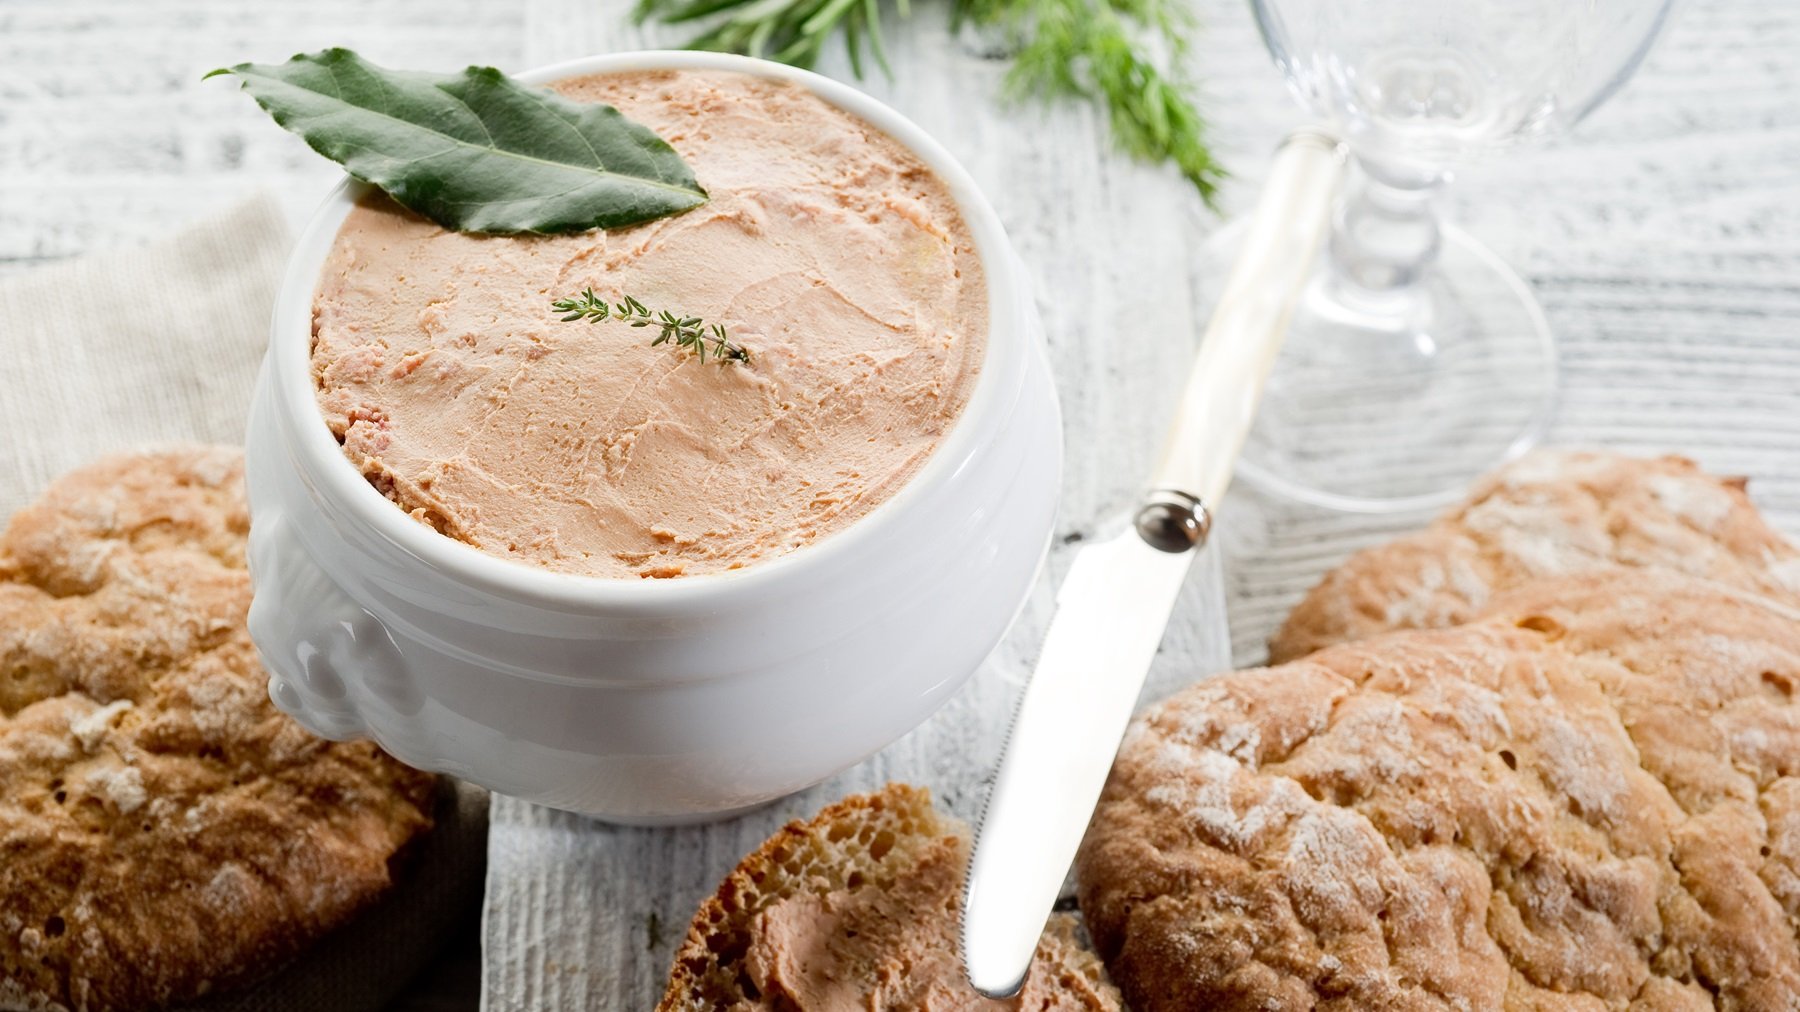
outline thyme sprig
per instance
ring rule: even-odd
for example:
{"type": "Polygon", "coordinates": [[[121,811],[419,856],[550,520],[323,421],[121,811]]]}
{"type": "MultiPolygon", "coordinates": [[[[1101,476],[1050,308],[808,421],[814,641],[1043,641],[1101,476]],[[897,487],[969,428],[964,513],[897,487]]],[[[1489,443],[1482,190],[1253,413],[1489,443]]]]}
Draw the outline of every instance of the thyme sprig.
{"type": "Polygon", "coordinates": [[[562,322],[585,320],[591,324],[613,319],[636,328],[657,327],[660,333],[651,342],[651,347],[666,344],[691,350],[702,364],[710,355],[721,363],[733,362],[748,363],[751,355],[746,348],[731,341],[725,328],[717,324],[708,325],[701,318],[683,316],[664,310],[652,311],[634,297],[626,295],[618,303],[610,303],[588,287],[579,296],[554,300],[551,304],[553,310],[560,313],[562,322]]]}

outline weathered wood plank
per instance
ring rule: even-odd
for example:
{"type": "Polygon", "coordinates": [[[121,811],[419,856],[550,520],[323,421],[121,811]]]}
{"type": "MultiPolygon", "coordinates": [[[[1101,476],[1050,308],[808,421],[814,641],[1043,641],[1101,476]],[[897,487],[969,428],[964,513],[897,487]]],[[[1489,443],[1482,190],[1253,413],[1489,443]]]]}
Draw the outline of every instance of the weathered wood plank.
{"type": "MultiPolygon", "coordinates": [[[[1712,467],[1754,475],[1753,494],[1792,530],[1800,523],[1800,130],[1800,73],[1790,59],[1800,41],[1800,8],[1741,0],[1693,0],[1638,79],[1571,138],[1472,170],[1445,198],[1450,211],[1534,281],[1564,345],[1566,394],[1556,438],[1647,451],[1684,450],[1712,467]]],[[[513,69],[596,52],[650,46],[677,36],[628,24],[628,0],[535,0],[519,6],[460,0],[152,0],[0,0],[0,273],[159,232],[268,184],[297,218],[308,212],[336,174],[223,82],[198,80],[216,64],[344,43],[397,66],[449,67],[481,61],[513,69]]],[[[1169,173],[1134,166],[1105,151],[1100,123],[1088,109],[1004,109],[991,101],[1003,69],[983,41],[950,38],[935,7],[924,5],[912,27],[888,32],[898,78],[864,83],[941,139],[990,193],[1035,281],[1055,358],[1070,449],[1060,534],[1079,535],[1127,496],[1148,455],[1199,321],[1186,264],[1215,223],[1169,173]]],[[[1034,657],[1070,547],[1061,540],[1014,634],[938,719],[845,777],[737,824],[682,832],[610,831],[583,820],[504,803],[496,810],[495,876],[537,897],[539,907],[581,905],[588,918],[559,923],[504,904],[490,907],[486,992],[490,1008],[646,1008],[676,940],[699,897],[780,819],[894,775],[932,784],[957,812],[972,815],[1014,696],[1034,657]]],[[[1331,562],[1418,519],[1351,520],[1265,501],[1239,490],[1221,516],[1236,655],[1249,662],[1291,601],[1331,562]]],[[[1205,82],[1218,148],[1239,178],[1225,188],[1227,207],[1245,207],[1273,141],[1301,118],[1268,62],[1241,0],[1199,0],[1206,33],[1193,61],[1205,82]]],[[[1215,556],[1189,587],[1154,675],[1157,693],[1224,662],[1215,556]]],[[[824,69],[846,77],[836,53],[824,69]]]]}
{"type": "MultiPolygon", "coordinates": [[[[1763,500],[1778,513],[1800,509],[1800,427],[1777,424],[1800,413],[1792,371],[1770,367],[1768,351],[1786,351],[1788,370],[1798,367],[1792,323],[1800,306],[1794,212],[1797,77],[1780,57],[1800,32],[1800,15],[1773,16],[1742,3],[1696,4],[1638,83],[1571,138],[1476,170],[1446,201],[1452,213],[1535,279],[1564,344],[1568,392],[1556,437],[1646,451],[1686,449],[1716,467],[1758,473],[1763,500]]],[[[1122,498],[1144,462],[1180,363],[1199,322],[1183,266],[1214,223],[1169,176],[1106,155],[1088,110],[1002,110],[969,96],[991,96],[1002,69],[938,30],[929,11],[896,44],[899,79],[865,84],[943,140],[990,192],[1038,286],[1061,384],[1069,443],[1064,529],[1074,534],[1122,498]]],[[[675,834],[613,833],[565,818],[503,804],[495,859],[508,861],[502,839],[553,841],[553,852],[522,859],[520,871],[542,903],[511,906],[513,913],[560,904],[603,909],[584,939],[556,938],[553,917],[491,921],[489,941],[542,936],[547,943],[511,959],[489,957],[489,1007],[646,1007],[686,911],[779,818],[892,775],[924,777],[964,814],[971,812],[1015,683],[1024,675],[1049,609],[1042,585],[1017,630],[974,684],[936,721],[850,776],[733,826],[675,834]],[[613,884],[637,876],[656,885],[629,893],[613,884]]],[[[1288,605],[1325,568],[1355,548],[1420,522],[1419,516],[1370,521],[1321,515],[1240,493],[1224,509],[1236,654],[1251,661],[1288,605]]],[[[1240,3],[1215,0],[1200,5],[1209,30],[1196,62],[1207,82],[1219,148],[1242,178],[1225,190],[1227,207],[1247,204],[1269,147],[1298,119],[1240,3]]],[[[533,24],[586,25],[588,33],[531,34],[528,61],[653,43],[666,36],[617,28],[583,0],[543,0],[533,5],[533,24]]],[[[1217,665],[1206,593],[1191,588],[1158,668],[1161,688],[1217,665]]],[[[1060,545],[1049,568],[1059,576],[1068,551],[1060,545]]]]}
{"type": "MultiPolygon", "coordinates": [[[[488,930],[487,1008],[646,1008],[654,1003],[673,951],[698,902],[736,861],[783,821],[845,794],[899,778],[929,785],[949,808],[967,818],[978,813],[987,776],[1051,611],[1053,592],[1079,536],[1129,495],[1154,450],[1165,409],[1172,404],[1196,326],[1186,293],[1187,245],[1203,238],[1197,197],[1171,174],[1121,162],[1100,139],[1102,126],[1086,108],[1004,110],[992,101],[1005,67],[949,35],[940,10],[925,9],[907,30],[888,33],[896,79],[870,78],[864,86],[930,131],[971,171],[995,205],[1034,281],[1058,375],[1069,445],[1059,538],[1049,564],[1014,632],[964,690],[927,725],[844,776],[733,824],[676,831],[619,830],[505,801],[496,810],[488,930]],[[1193,229],[1168,228],[1171,211],[1196,223],[1193,229]],[[504,943],[515,945],[511,958],[496,953],[504,943]],[[566,920],[558,910],[589,912],[566,920]]],[[[530,5],[526,62],[543,63],[596,51],[657,45],[677,36],[621,24],[629,3],[541,0],[530,5]]],[[[1153,677],[1152,693],[1160,694],[1226,662],[1216,554],[1190,582],[1153,677]]],[[[847,68],[835,52],[823,69],[844,78],[847,68]]]]}
{"type": "Polygon", "coordinates": [[[208,70],[230,63],[279,61],[297,52],[344,44],[397,66],[452,69],[476,61],[516,70],[523,55],[524,13],[514,5],[462,0],[258,0],[253,4],[226,0],[5,0],[0,3],[0,273],[122,242],[140,241],[227,206],[260,188],[272,188],[296,222],[310,212],[341,173],[280,129],[228,80],[200,80],[208,70]]]}
{"type": "MultiPolygon", "coordinates": [[[[1552,442],[1602,445],[1637,453],[1682,452],[1718,471],[1752,475],[1751,493],[1779,525],[1800,533],[1800,256],[1800,72],[1788,57],[1800,43],[1800,6],[1710,0],[1683,5],[1670,31],[1631,84],[1567,138],[1517,151],[1466,173],[1446,195],[1447,212],[1532,281],[1561,345],[1564,386],[1552,442]]],[[[1353,518],[1270,501],[1240,488],[1226,507],[1226,563],[1235,657],[1246,665],[1264,657],[1263,641],[1307,587],[1350,552],[1422,523],[1424,517],[1353,518]]],[[[1220,133],[1272,135],[1259,102],[1214,102],[1220,133]]],[[[1218,9],[1208,48],[1235,32],[1251,43],[1242,23],[1218,9]]]]}

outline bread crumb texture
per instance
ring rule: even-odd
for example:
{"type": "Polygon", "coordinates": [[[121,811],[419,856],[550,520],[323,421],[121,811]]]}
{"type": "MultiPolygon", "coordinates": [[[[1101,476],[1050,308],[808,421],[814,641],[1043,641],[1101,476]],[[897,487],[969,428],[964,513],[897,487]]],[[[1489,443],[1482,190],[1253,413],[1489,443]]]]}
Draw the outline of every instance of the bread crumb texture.
{"type": "Polygon", "coordinates": [[[850,797],[821,811],[811,822],[792,822],[744,860],[701,907],[678,954],[658,1012],[852,1010],[1120,1010],[1119,995],[1069,915],[1052,915],[1021,996],[1009,1001],[989,1001],[973,991],[964,979],[960,954],[960,902],[969,842],[965,827],[935,811],[926,790],[892,783],[879,793],[850,797]]]}
{"type": "Polygon", "coordinates": [[[393,761],[370,743],[330,743],[314,737],[274,709],[244,622],[251,593],[244,560],[247,523],[240,450],[218,447],[189,447],[113,458],[64,476],[0,534],[0,1009],[88,1011],[149,1008],[225,989],[269,972],[389,888],[395,855],[429,826],[433,778],[393,761]]]}

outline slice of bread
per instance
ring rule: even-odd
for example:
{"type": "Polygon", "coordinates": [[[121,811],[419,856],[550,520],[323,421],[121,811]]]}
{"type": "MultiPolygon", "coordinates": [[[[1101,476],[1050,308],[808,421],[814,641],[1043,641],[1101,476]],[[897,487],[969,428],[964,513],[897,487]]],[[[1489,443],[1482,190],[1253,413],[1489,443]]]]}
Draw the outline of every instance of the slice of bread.
{"type": "Polygon", "coordinates": [[[960,901],[969,845],[966,827],[934,810],[927,790],[892,783],[876,794],[853,796],[827,807],[809,822],[791,822],[743,860],[699,910],[676,958],[659,1011],[837,1009],[1121,1009],[1120,999],[1072,917],[1056,914],[1047,928],[1022,996],[1008,1003],[983,999],[964,980],[959,947],[960,901]]]}

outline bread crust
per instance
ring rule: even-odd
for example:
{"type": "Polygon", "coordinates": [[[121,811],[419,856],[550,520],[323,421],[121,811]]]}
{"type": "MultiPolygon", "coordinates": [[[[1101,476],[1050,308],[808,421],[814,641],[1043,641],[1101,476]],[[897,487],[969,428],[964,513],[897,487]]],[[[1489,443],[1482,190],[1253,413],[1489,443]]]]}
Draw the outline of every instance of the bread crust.
{"type": "MultiPolygon", "coordinates": [[[[857,890],[868,889],[891,897],[919,886],[927,866],[943,874],[938,885],[915,890],[920,902],[902,911],[906,940],[954,949],[959,936],[957,907],[969,843],[965,827],[935,811],[927,790],[893,782],[875,794],[850,796],[821,810],[811,821],[791,821],[741,862],[701,906],[677,955],[658,1012],[799,1008],[788,994],[761,994],[754,980],[766,974],[759,946],[773,929],[767,913],[783,900],[819,903],[833,915],[857,904],[857,890]]],[[[1121,1009],[1118,995],[1072,917],[1052,915],[1037,952],[1026,994],[1040,1001],[1031,1008],[1121,1009]]],[[[962,978],[959,958],[933,960],[928,968],[907,962],[908,975],[943,973],[949,977],[921,982],[944,999],[934,1009],[1009,1009],[1020,1003],[987,1001],[976,995],[962,978]]],[[[852,966],[856,1008],[895,1009],[903,1007],[876,993],[881,987],[856,988],[863,977],[876,982],[892,968],[878,964],[902,961],[899,953],[876,952],[867,962],[852,966]]],[[[813,978],[829,975],[831,962],[825,951],[846,941],[842,936],[826,936],[817,949],[797,953],[791,968],[813,978]]]]}
{"type": "Polygon", "coordinates": [[[1607,569],[1502,594],[1473,622],[1453,629],[1400,632],[1322,650],[1294,663],[1208,679],[1153,708],[1134,722],[1077,861],[1082,907],[1100,952],[1133,1009],[1780,1009],[1800,1007],[1800,798],[1800,613],[1787,602],[1665,570],[1607,569]]]}
{"type": "Polygon", "coordinates": [[[242,454],[233,447],[188,447],[107,459],[63,477],[0,534],[0,1009],[143,1009],[226,989],[271,971],[389,888],[395,856],[430,825],[434,777],[402,766],[368,742],[332,743],[315,738],[271,706],[265,676],[243,624],[251,593],[243,554],[248,521],[242,486],[242,454]]]}
{"type": "Polygon", "coordinates": [[[1745,480],[1710,476],[1689,459],[1674,456],[1646,459],[1599,452],[1540,450],[1479,481],[1467,500],[1421,531],[1356,554],[1329,574],[1296,606],[1270,643],[1270,663],[1283,663],[1327,646],[1404,628],[1440,628],[1464,622],[1482,610],[1497,593],[1537,579],[1559,578],[1611,567],[1669,569],[1778,597],[1800,597],[1800,550],[1767,524],[1745,493],[1745,480]]]}

